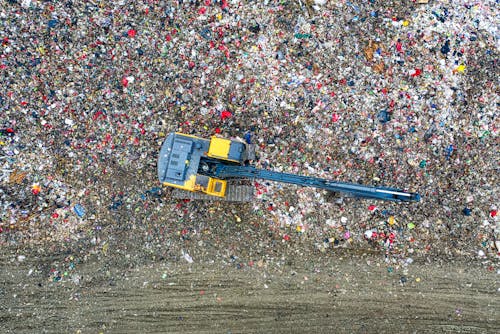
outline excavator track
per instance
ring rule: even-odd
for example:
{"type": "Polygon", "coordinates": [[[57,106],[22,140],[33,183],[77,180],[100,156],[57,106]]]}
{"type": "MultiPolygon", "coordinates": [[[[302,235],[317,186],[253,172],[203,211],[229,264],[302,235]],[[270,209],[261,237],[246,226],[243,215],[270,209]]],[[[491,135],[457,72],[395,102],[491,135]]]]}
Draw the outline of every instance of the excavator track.
{"type": "Polygon", "coordinates": [[[252,186],[244,185],[228,184],[226,191],[225,197],[218,197],[209,195],[199,192],[192,192],[180,189],[173,189],[172,196],[177,199],[204,200],[218,201],[241,202],[251,202],[254,198],[254,187],[252,186]]]}

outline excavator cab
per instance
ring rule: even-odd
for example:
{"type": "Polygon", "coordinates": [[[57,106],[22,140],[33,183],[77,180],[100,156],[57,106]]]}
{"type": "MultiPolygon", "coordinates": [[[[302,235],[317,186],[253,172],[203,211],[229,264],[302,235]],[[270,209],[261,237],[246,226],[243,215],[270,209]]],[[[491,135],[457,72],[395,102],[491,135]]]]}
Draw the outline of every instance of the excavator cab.
{"type": "Polygon", "coordinates": [[[240,164],[249,158],[247,151],[247,144],[241,141],[235,140],[230,140],[214,136],[209,140],[190,135],[179,133],[170,133],[167,137],[162,146],[158,160],[158,178],[164,185],[191,192],[200,192],[212,196],[223,198],[225,197],[227,188],[227,181],[212,176],[208,176],[202,172],[207,172],[208,165],[203,161],[224,161],[230,164],[240,164]]]}

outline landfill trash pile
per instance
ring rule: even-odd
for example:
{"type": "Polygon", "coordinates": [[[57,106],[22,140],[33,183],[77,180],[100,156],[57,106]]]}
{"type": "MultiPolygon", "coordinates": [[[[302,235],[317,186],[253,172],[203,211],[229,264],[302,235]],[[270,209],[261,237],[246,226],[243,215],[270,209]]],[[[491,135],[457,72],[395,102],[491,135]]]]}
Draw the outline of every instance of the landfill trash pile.
{"type": "Polygon", "coordinates": [[[499,251],[498,184],[498,14],[495,1],[248,1],[215,0],[197,1],[22,1],[5,1],[0,10],[1,131],[0,140],[0,246],[31,247],[56,251],[77,246],[84,252],[106,256],[119,249],[195,264],[199,261],[227,261],[230,265],[235,257],[258,261],[273,247],[308,249],[333,254],[340,248],[377,251],[388,267],[409,265],[415,257],[458,256],[482,261],[487,267],[497,268],[499,251]],[[174,130],[199,136],[241,137],[258,145],[258,168],[372,185],[388,185],[422,194],[422,202],[407,205],[336,197],[318,190],[255,180],[256,199],[249,205],[174,200],[155,177],[156,159],[165,135],[174,130]]]}

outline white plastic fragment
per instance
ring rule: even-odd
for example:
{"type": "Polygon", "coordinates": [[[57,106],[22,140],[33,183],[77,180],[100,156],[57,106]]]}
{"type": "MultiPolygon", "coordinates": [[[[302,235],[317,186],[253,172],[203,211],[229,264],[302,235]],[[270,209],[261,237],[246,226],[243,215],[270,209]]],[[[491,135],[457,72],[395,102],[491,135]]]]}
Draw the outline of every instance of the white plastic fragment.
{"type": "Polygon", "coordinates": [[[185,260],[189,263],[193,263],[194,261],[190,255],[186,252],[183,251],[183,256],[185,260]]]}

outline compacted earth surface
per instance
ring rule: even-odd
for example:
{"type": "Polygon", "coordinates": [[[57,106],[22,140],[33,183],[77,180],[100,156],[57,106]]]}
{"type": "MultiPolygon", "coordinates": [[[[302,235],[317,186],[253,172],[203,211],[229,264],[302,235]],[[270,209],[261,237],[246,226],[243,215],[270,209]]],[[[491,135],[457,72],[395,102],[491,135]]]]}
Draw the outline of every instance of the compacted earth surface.
{"type": "Polygon", "coordinates": [[[340,252],[334,255],[314,254],[299,254],[294,250],[278,247],[273,259],[264,257],[252,263],[209,261],[193,263],[169,261],[165,259],[135,259],[119,253],[91,257],[82,263],[74,256],[33,254],[20,265],[14,258],[3,256],[0,288],[2,333],[11,333],[253,333],[260,332],[323,333],[327,332],[368,333],[496,333],[500,327],[498,312],[499,306],[497,274],[478,263],[450,260],[416,261],[407,268],[396,268],[391,272],[371,254],[356,254],[340,252]],[[63,271],[61,280],[55,282],[51,267],[63,271]]]}

